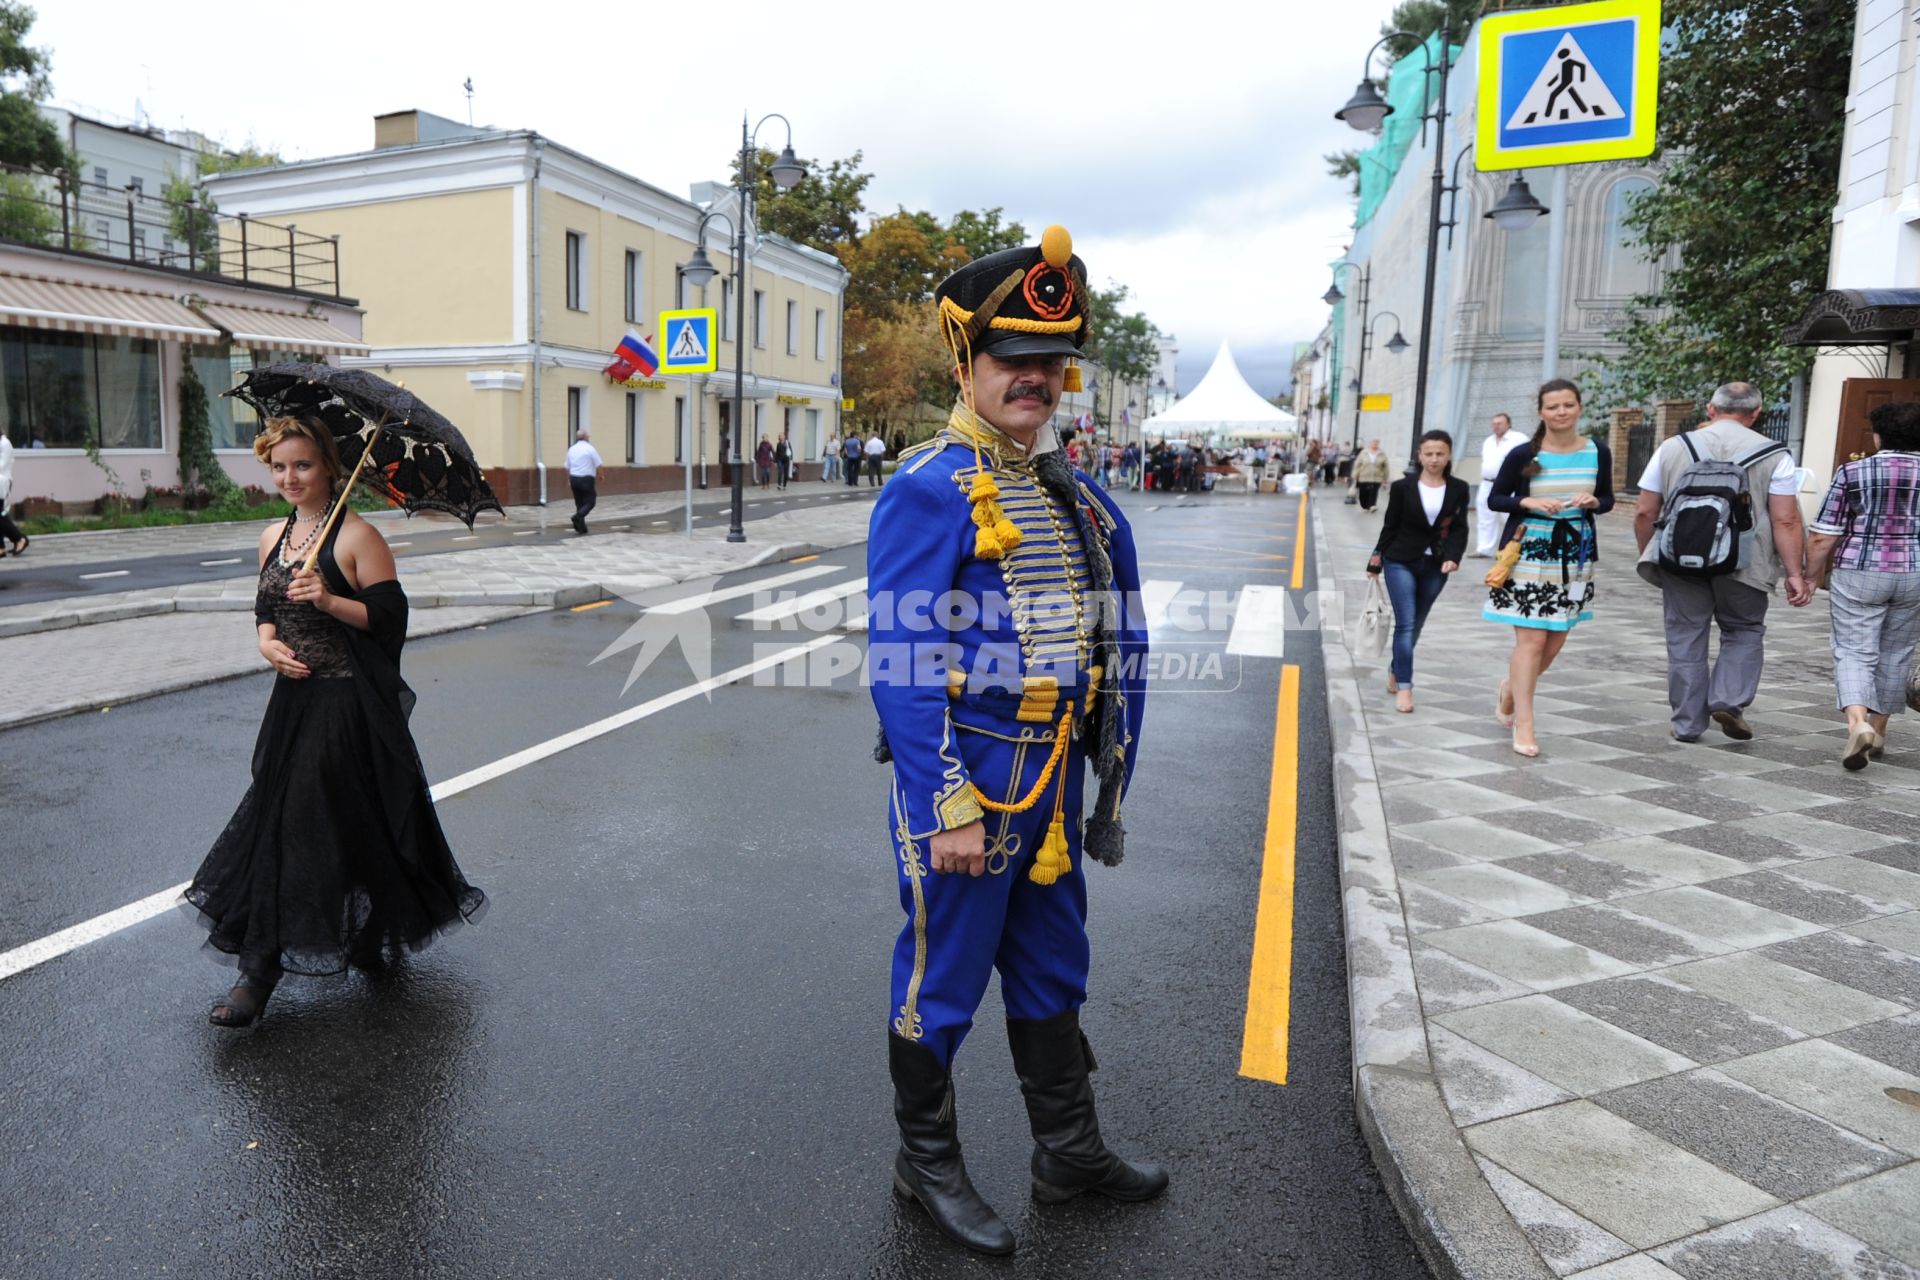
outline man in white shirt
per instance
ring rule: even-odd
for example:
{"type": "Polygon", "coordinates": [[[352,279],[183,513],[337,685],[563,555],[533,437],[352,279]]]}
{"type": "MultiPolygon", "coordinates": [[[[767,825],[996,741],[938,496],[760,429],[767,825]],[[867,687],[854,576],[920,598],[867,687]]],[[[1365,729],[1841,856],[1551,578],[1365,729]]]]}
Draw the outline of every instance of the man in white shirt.
{"type": "Polygon", "coordinates": [[[864,448],[869,485],[877,487],[882,484],[881,465],[887,448],[881,436],[876,432],[867,441],[864,448]]]}
{"type": "Polygon", "coordinates": [[[1683,743],[1696,741],[1712,719],[1730,739],[1745,741],[1755,736],[1743,713],[1756,695],[1762,672],[1766,612],[1774,586],[1785,572],[1788,603],[1798,608],[1811,602],[1814,586],[1805,578],[1804,535],[1798,498],[1799,477],[1790,453],[1753,429],[1764,403],[1760,391],[1749,383],[1731,382],[1715,390],[1706,425],[1668,440],[1657,450],[1640,478],[1634,530],[1642,553],[1636,568],[1643,579],[1661,587],[1668,659],[1672,736],[1683,743]],[[1741,539],[1739,568],[1718,577],[1687,577],[1661,570],[1656,535],[1666,490],[1689,469],[1696,452],[1701,459],[1746,463],[1753,526],[1741,539]],[[1716,623],[1721,636],[1718,658],[1708,666],[1709,639],[1716,623]]]}
{"type": "Polygon", "coordinates": [[[567,466],[570,484],[576,505],[571,522],[576,532],[583,536],[589,533],[585,520],[586,515],[592,511],[597,501],[597,475],[603,464],[602,458],[590,442],[588,428],[581,427],[567,453],[567,466]]]}
{"type": "Polygon", "coordinates": [[[1522,435],[1513,431],[1510,416],[1504,413],[1496,413],[1491,420],[1491,432],[1481,446],[1481,478],[1477,492],[1477,540],[1473,555],[1485,558],[1494,556],[1499,550],[1498,542],[1508,515],[1491,510],[1488,501],[1494,482],[1507,455],[1526,441],[1522,435]]]}

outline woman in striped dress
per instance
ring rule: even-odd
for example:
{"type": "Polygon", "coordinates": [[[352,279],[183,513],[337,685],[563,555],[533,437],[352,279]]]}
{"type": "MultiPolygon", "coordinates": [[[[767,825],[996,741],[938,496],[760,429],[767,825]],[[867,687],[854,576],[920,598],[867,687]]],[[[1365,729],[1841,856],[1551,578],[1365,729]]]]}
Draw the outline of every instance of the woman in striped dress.
{"type": "Polygon", "coordinates": [[[1530,758],[1539,754],[1534,722],[1534,692],[1540,677],[1560,652],[1575,625],[1592,617],[1593,575],[1598,553],[1594,517],[1613,509],[1612,462],[1607,445],[1584,437],[1578,428],[1583,404],[1578,387],[1567,379],[1554,379],[1543,384],[1536,399],[1541,421],[1529,443],[1508,453],[1487,501],[1491,509],[1509,514],[1501,540],[1503,550],[1518,538],[1521,550],[1506,582],[1491,587],[1483,618],[1512,626],[1516,637],[1507,675],[1497,694],[1496,715],[1513,731],[1513,751],[1530,758]]]}

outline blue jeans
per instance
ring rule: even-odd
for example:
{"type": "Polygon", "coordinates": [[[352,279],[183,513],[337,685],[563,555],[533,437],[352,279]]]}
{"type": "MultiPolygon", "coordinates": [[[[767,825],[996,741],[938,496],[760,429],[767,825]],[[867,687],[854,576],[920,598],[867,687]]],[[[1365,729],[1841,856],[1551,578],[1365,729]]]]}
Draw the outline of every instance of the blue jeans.
{"type": "Polygon", "coordinates": [[[1432,556],[1423,556],[1419,562],[1407,562],[1385,559],[1382,563],[1384,583],[1394,614],[1391,670],[1396,682],[1404,689],[1413,685],[1413,654],[1421,631],[1433,604],[1446,584],[1446,575],[1441,572],[1438,560],[1432,556]]]}

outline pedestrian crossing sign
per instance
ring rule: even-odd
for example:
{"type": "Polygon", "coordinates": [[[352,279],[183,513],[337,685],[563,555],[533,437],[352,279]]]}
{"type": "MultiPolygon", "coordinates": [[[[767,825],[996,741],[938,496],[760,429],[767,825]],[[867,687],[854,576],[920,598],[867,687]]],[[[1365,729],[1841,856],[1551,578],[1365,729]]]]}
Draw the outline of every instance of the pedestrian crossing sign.
{"type": "Polygon", "coordinates": [[[1480,24],[1476,168],[1489,171],[1649,156],[1654,151],[1661,30],[1661,0],[1599,0],[1590,3],[1489,14],[1480,24]]]}
{"type": "Polygon", "coordinates": [[[688,374],[713,372],[717,367],[717,313],[712,307],[661,311],[659,329],[664,339],[659,370],[663,374],[688,374]]]}

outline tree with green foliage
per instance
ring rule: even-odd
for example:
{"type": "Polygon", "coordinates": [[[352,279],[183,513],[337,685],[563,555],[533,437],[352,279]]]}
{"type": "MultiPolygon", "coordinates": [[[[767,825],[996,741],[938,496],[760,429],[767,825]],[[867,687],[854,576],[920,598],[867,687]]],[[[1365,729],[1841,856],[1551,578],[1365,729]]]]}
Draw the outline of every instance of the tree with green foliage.
{"type": "MultiPolygon", "coordinates": [[[[768,172],[777,157],[772,151],[760,150],[756,164],[755,207],[761,229],[830,254],[858,237],[860,216],[864,213],[863,194],[873,176],[861,170],[863,155],[858,151],[844,159],[836,159],[824,167],[816,160],[803,160],[808,173],[791,189],[781,190],[768,172]]],[[[732,167],[731,180],[738,183],[739,161],[736,156],[732,167]]]]}
{"type": "Polygon", "coordinates": [[[177,454],[182,493],[193,492],[196,485],[207,492],[214,507],[225,507],[244,500],[241,489],[225,472],[214,452],[208,395],[190,360],[183,360],[179,384],[180,422],[177,454]]]}
{"type": "Polygon", "coordinates": [[[1029,243],[1027,231],[1019,221],[1002,223],[1002,208],[997,206],[983,211],[963,210],[955,214],[946,227],[946,235],[966,253],[969,261],[1029,243]]]}
{"type": "Polygon", "coordinates": [[[1658,261],[1677,251],[1678,265],[1666,273],[1657,292],[1635,298],[1626,325],[1608,335],[1627,344],[1624,354],[1601,361],[1603,402],[1634,405],[1671,397],[1704,401],[1715,386],[1733,377],[1754,382],[1776,399],[1812,361],[1811,349],[1784,347],[1780,335],[1825,287],[1855,26],[1853,6],[1830,0],[1752,0],[1734,7],[1712,0],[1667,0],[1665,14],[1673,39],[1663,59],[1658,142],[1668,164],[1659,187],[1634,200],[1625,221],[1647,258],[1658,261]]]}
{"type": "Polygon", "coordinates": [[[216,273],[220,270],[220,246],[217,205],[211,196],[203,192],[192,179],[178,174],[170,175],[163,190],[163,199],[168,211],[170,236],[174,241],[189,245],[195,269],[216,273]]]}
{"type": "Polygon", "coordinates": [[[1159,332],[1143,313],[1122,310],[1130,292],[1125,286],[1117,284],[1106,290],[1089,290],[1088,307],[1090,330],[1084,349],[1087,359],[1098,367],[1105,390],[1104,398],[1096,391],[1095,418],[1104,425],[1111,425],[1116,417],[1113,404],[1120,383],[1143,383],[1151,376],[1157,362],[1159,332]]]}
{"type": "Polygon", "coordinates": [[[237,149],[222,149],[200,152],[197,163],[198,171],[202,177],[248,169],[277,166],[285,162],[276,150],[262,147],[251,139],[237,149]]]}
{"type": "Polygon", "coordinates": [[[41,246],[52,246],[58,244],[60,233],[60,219],[57,202],[41,186],[39,181],[29,175],[0,171],[0,238],[41,246]]]}
{"type": "Polygon", "coordinates": [[[50,95],[50,52],[26,43],[36,15],[32,8],[15,0],[0,0],[0,163],[51,172],[76,167],[58,130],[40,111],[38,105],[50,95]]]}

